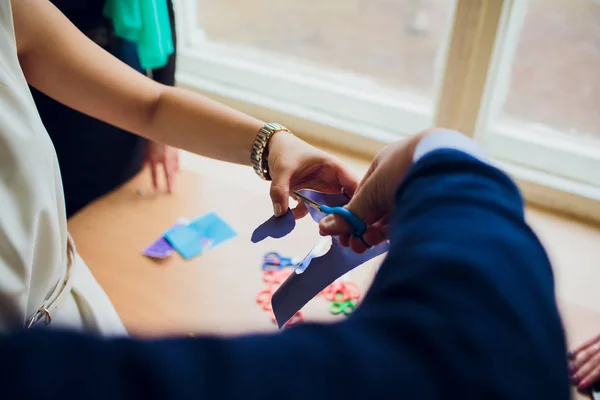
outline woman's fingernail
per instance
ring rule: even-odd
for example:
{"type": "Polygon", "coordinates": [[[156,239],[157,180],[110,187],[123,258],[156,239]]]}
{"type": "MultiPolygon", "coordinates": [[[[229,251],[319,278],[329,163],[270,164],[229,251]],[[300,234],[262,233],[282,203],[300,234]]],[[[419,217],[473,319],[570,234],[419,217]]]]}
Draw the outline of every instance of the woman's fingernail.
{"type": "Polygon", "coordinates": [[[274,205],[274,213],[276,217],[280,217],[282,214],[282,206],[278,203],[274,205]]]}
{"type": "Polygon", "coordinates": [[[573,360],[574,358],[574,353],[571,351],[570,350],[567,354],[567,359],[569,360],[573,360]]]}
{"type": "Polygon", "coordinates": [[[588,385],[588,382],[585,380],[584,380],[578,384],[577,387],[580,391],[581,390],[587,389],[588,385]]]}

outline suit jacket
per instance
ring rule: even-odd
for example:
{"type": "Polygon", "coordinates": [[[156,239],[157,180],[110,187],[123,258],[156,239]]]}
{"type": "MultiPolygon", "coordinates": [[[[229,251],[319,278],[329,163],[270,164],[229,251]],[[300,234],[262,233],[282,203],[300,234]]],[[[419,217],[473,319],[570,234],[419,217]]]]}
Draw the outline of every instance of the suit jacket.
{"type": "Polygon", "coordinates": [[[128,339],[106,340],[72,333],[43,331],[18,332],[0,339],[0,381],[3,393],[19,393],[19,398],[142,399],[491,399],[567,399],[569,395],[565,340],[555,300],[551,266],[543,247],[524,220],[522,199],[515,185],[504,173],[457,150],[437,150],[423,157],[413,166],[397,193],[390,237],[391,249],[358,311],[342,322],[327,325],[307,323],[276,334],[262,334],[230,338],[208,337],[143,341],[128,339]]]}

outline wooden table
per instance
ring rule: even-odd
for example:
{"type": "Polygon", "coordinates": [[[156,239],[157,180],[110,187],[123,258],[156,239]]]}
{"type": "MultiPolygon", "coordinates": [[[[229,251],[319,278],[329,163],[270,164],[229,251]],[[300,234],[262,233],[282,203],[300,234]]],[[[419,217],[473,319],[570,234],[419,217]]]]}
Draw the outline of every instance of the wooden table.
{"type": "MultiPolygon", "coordinates": [[[[144,172],[119,189],[89,206],[69,221],[69,229],[76,242],[78,250],[110,297],[131,334],[138,336],[161,336],[174,334],[203,333],[236,334],[276,329],[269,314],[256,305],[256,295],[263,287],[260,264],[264,253],[274,250],[290,256],[304,256],[319,239],[315,222],[308,218],[299,221],[295,230],[288,236],[279,240],[268,239],[258,244],[252,244],[249,239],[254,228],[273,214],[267,193],[246,190],[214,178],[209,178],[183,170],[179,176],[175,194],[155,193],[150,186],[148,176],[144,172]],[[155,261],[141,255],[142,250],[180,217],[192,219],[210,211],[216,211],[237,230],[238,237],[188,262],[176,254],[163,261],[155,261]],[[144,189],[145,195],[137,194],[140,188],[144,189]]],[[[571,348],[600,331],[600,313],[579,305],[559,302],[571,348]]],[[[305,307],[306,320],[328,321],[335,318],[328,313],[328,305],[324,299],[316,298],[305,307]]],[[[365,292],[369,286],[380,258],[354,270],[350,276],[365,292]]]]}
{"type": "MultiPolygon", "coordinates": [[[[269,313],[262,310],[256,302],[257,293],[265,287],[262,278],[261,266],[263,255],[270,250],[294,257],[304,257],[319,239],[317,225],[308,217],[299,221],[294,231],[285,238],[275,240],[270,238],[255,245],[250,240],[253,229],[272,215],[272,207],[266,190],[263,195],[236,188],[215,178],[207,178],[185,170],[179,174],[175,194],[156,193],[151,189],[148,172],[144,172],[119,189],[89,206],[69,221],[69,228],[79,252],[111,299],[131,334],[139,336],[159,336],[194,332],[230,334],[271,330],[277,329],[269,313]],[[186,261],[176,254],[163,261],[150,260],[140,252],[182,216],[190,220],[214,210],[238,232],[237,237],[196,258],[186,261]],[[144,188],[144,195],[137,194],[140,188],[144,188]]],[[[337,318],[329,314],[327,301],[317,297],[307,305],[304,313],[307,320],[325,321],[337,318]]],[[[350,277],[363,291],[367,290],[379,260],[374,260],[351,272],[350,277]]]]}

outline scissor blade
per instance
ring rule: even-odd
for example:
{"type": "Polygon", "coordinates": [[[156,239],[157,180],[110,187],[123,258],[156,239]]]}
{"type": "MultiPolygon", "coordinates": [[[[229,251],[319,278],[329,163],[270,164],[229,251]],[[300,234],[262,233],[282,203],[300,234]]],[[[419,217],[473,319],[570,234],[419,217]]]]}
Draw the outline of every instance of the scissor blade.
{"type": "Polygon", "coordinates": [[[296,196],[310,206],[320,211],[321,205],[314,201],[308,198],[297,191],[295,191],[294,194],[296,196]]]}

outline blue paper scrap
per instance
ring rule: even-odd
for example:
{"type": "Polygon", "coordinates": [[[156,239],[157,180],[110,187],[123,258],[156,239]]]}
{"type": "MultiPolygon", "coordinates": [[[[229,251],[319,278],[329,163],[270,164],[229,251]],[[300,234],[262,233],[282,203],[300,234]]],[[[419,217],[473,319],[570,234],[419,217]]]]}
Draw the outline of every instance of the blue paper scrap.
{"type": "Polygon", "coordinates": [[[252,243],[257,243],[268,237],[277,238],[283,237],[290,233],[295,227],[296,223],[293,211],[289,210],[286,214],[280,217],[273,216],[258,227],[253,233],[251,239],[252,243]]]}
{"type": "Polygon", "coordinates": [[[364,253],[358,254],[340,244],[337,238],[332,238],[331,249],[324,255],[319,257],[313,256],[307,266],[303,261],[301,266],[294,271],[272,296],[272,306],[279,328],[283,327],[286,322],[314,297],[334,281],[357,267],[389,250],[389,242],[384,242],[369,249],[364,253]]]}
{"type": "Polygon", "coordinates": [[[185,259],[189,259],[202,253],[228,240],[237,236],[237,234],[230,225],[225,222],[218,214],[212,212],[196,219],[186,226],[178,227],[171,230],[165,234],[165,238],[181,255],[185,259]]]}

